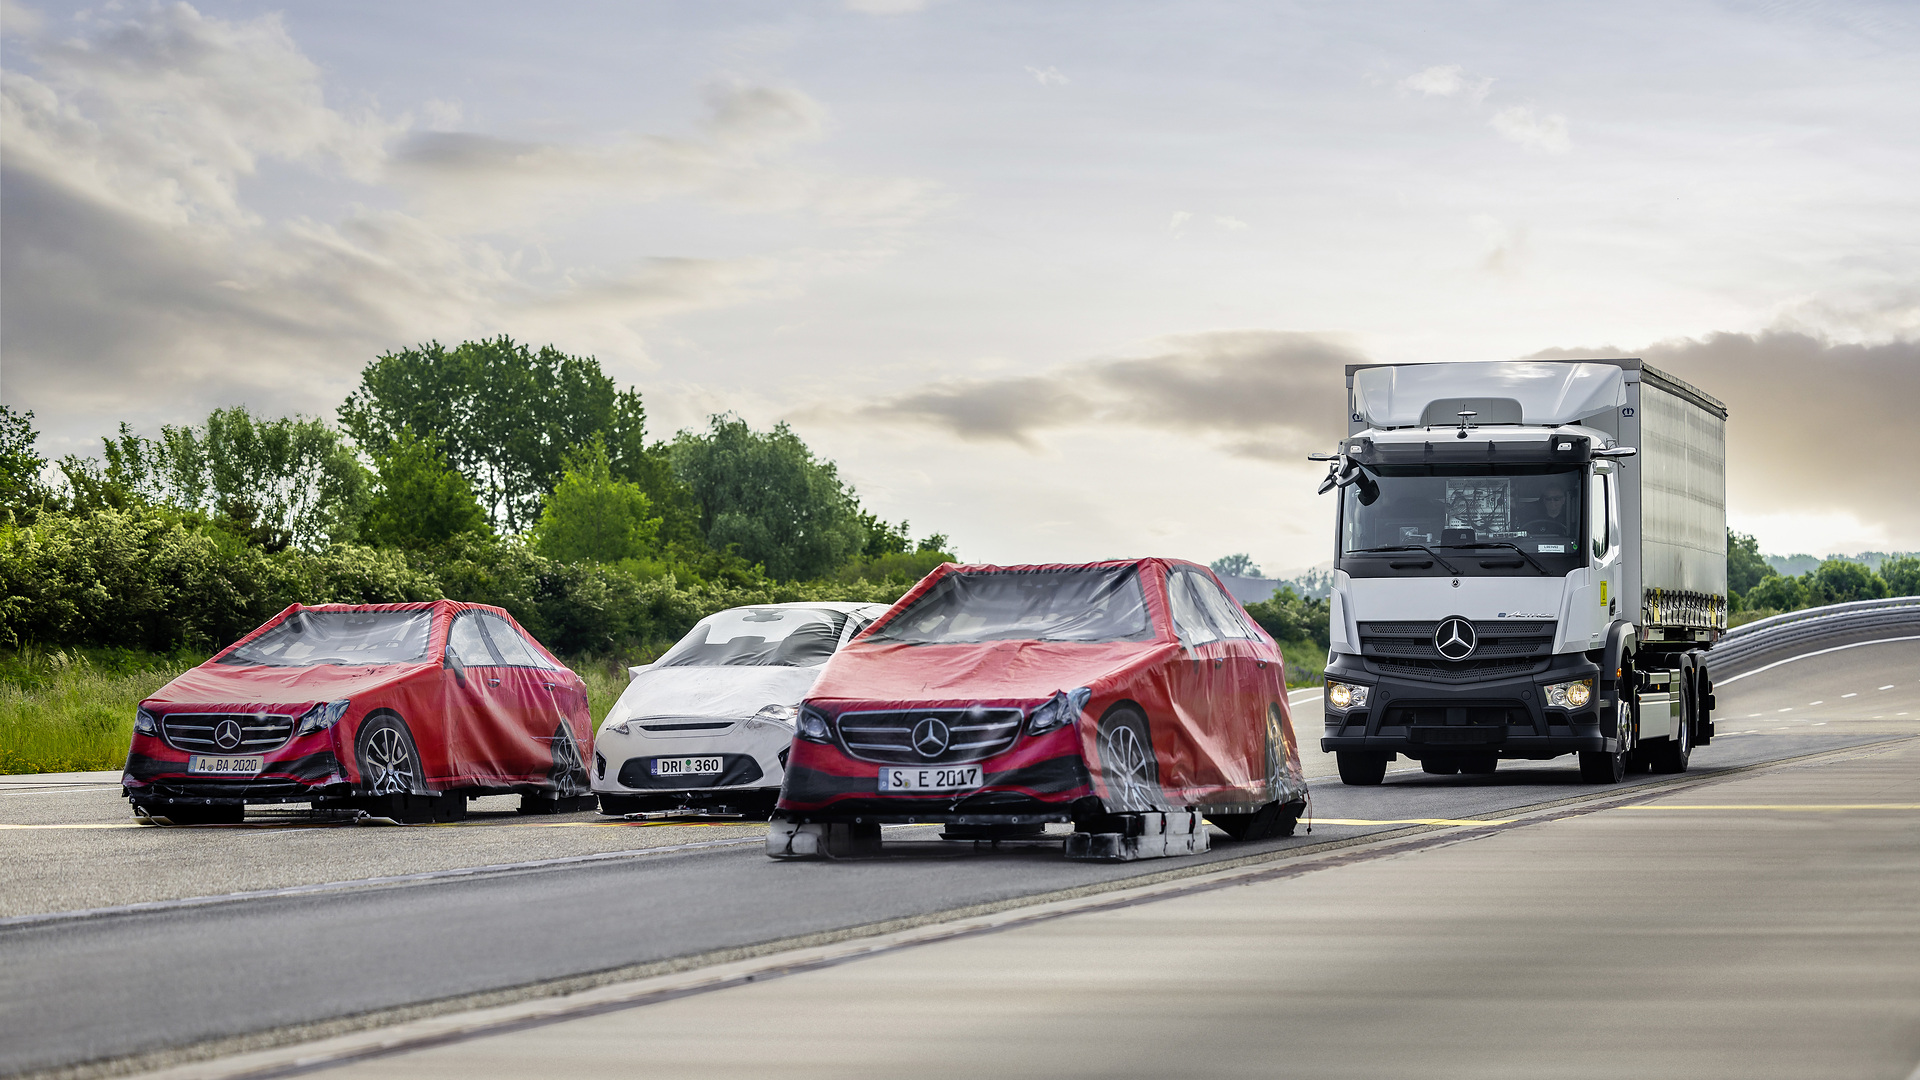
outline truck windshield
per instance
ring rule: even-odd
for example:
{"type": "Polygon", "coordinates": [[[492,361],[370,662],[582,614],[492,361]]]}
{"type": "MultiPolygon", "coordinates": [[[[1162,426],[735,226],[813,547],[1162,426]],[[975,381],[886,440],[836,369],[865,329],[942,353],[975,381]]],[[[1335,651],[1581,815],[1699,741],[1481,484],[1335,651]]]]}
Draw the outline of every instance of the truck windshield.
{"type": "Polygon", "coordinates": [[[913,644],[970,643],[1004,640],[1087,642],[1151,639],[1153,633],[1136,567],[956,573],[944,577],[909,606],[868,636],[867,640],[913,644]]]}
{"type": "Polygon", "coordinates": [[[1482,561],[1506,559],[1559,573],[1578,565],[1582,554],[1581,487],[1584,469],[1576,465],[1499,466],[1419,466],[1367,467],[1367,473],[1377,486],[1377,496],[1367,501],[1364,483],[1344,488],[1341,527],[1341,556],[1402,552],[1404,557],[1421,557],[1421,549],[1434,549],[1423,557],[1445,552],[1457,564],[1461,554],[1482,554],[1482,561]]]}

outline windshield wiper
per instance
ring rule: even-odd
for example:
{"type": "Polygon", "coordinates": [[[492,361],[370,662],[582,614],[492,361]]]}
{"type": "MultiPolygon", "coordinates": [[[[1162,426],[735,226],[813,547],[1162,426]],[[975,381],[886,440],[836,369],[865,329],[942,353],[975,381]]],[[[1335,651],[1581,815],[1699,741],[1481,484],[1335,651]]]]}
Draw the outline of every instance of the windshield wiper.
{"type": "Polygon", "coordinates": [[[1348,550],[1347,554],[1386,553],[1412,551],[1422,551],[1430,555],[1451,574],[1458,575],[1462,572],[1450,563],[1433,548],[1426,545],[1412,544],[1414,545],[1397,545],[1348,550]]]}
{"type": "Polygon", "coordinates": [[[1482,549],[1489,548],[1508,548],[1520,555],[1537,568],[1544,575],[1551,575],[1551,571],[1521,547],[1510,542],[1478,542],[1469,544],[1444,545],[1450,548],[1482,549]]]}

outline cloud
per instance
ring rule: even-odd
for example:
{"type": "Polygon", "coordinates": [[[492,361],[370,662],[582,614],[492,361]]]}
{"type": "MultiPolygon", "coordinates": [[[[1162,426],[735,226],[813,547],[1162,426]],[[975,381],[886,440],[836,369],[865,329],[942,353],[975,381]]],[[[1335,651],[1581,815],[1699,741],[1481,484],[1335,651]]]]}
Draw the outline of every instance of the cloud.
{"type": "MultiPolygon", "coordinates": [[[[870,266],[897,242],[894,233],[943,198],[937,188],[911,179],[840,176],[794,166],[789,151],[828,130],[827,109],[800,90],[723,79],[707,87],[705,113],[690,137],[619,134],[594,145],[531,141],[472,131],[414,130],[412,118],[329,106],[320,69],[299,50],[277,15],[228,22],[180,4],[125,14],[111,7],[83,22],[79,37],[23,43],[24,62],[0,71],[0,224],[0,299],[7,401],[40,410],[52,446],[121,419],[178,421],[203,408],[240,402],[281,412],[330,408],[372,355],[429,338],[456,339],[504,330],[579,350],[609,344],[627,364],[645,361],[638,327],[663,315],[787,291],[822,274],[870,266]],[[801,214],[860,233],[790,253],[742,253],[725,258],[622,256],[614,266],[555,267],[538,246],[526,253],[496,246],[513,225],[547,214],[587,217],[615,203],[679,198],[731,211],[801,214]],[[267,218],[244,197],[267,161],[353,207],[323,220],[297,214],[267,218]]],[[[459,106],[437,101],[426,110],[435,125],[458,124],[459,106]]]]}
{"type": "Polygon", "coordinates": [[[1232,231],[1246,230],[1249,226],[1247,222],[1234,217],[1217,215],[1213,217],[1214,224],[1232,231]]]}
{"type": "Polygon", "coordinates": [[[1543,114],[1530,105],[1508,107],[1496,113],[1488,123],[1497,133],[1516,144],[1554,154],[1566,154],[1571,147],[1566,116],[1558,114],[1543,114]]]}
{"type": "MultiPolygon", "coordinates": [[[[1911,421],[1914,402],[1920,402],[1920,341],[1898,340],[1875,344],[1843,343],[1803,332],[1774,330],[1757,333],[1720,333],[1651,344],[1635,355],[1723,400],[1728,405],[1729,499],[1750,514],[1845,514],[1884,529],[1898,547],[1920,547],[1920,503],[1912,495],[1920,489],[1920,432],[1911,421]]],[[[1538,356],[1621,355],[1617,350],[1555,349],[1538,356]]]]}
{"type": "Polygon", "coordinates": [[[0,0],[0,33],[8,36],[29,37],[39,34],[44,22],[44,18],[39,11],[15,0],[0,0]]]}
{"type": "Polygon", "coordinates": [[[1187,224],[1194,215],[1186,210],[1174,211],[1170,217],[1167,227],[1168,231],[1177,235],[1183,233],[1187,224]]]}
{"type": "Polygon", "coordinates": [[[1141,428],[1207,437],[1236,456],[1291,462],[1338,439],[1344,430],[1344,364],[1365,358],[1340,340],[1314,334],[1259,330],[1213,332],[1169,338],[1154,355],[1070,364],[1045,374],[946,381],[852,408],[853,414],[873,422],[937,428],[967,441],[1004,441],[1037,450],[1041,433],[1095,425],[1113,429],[1141,428]]]}
{"type": "Polygon", "coordinates": [[[1460,97],[1476,102],[1484,100],[1495,80],[1489,77],[1468,77],[1460,65],[1442,65],[1430,67],[1407,77],[1398,84],[1402,89],[1436,97],[1460,97]]]}
{"type": "Polygon", "coordinates": [[[1524,225],[1508,226],[1488,215],[1473,215],[1472,224],[1482,235],[1484,245],[1479,268],[1488,273],[1505,277],[1517,276],[1530,254],[1530,230],[1524,225]]]}
{"type": "Polygon", "coordinates": [[[1025,70],[1033,76],[1037,82],[1044,86],[1060,86],[1067,85],[1070,80],[1056,68],[1051,66],[1044,69],[1027,66],[1025,70]]]}

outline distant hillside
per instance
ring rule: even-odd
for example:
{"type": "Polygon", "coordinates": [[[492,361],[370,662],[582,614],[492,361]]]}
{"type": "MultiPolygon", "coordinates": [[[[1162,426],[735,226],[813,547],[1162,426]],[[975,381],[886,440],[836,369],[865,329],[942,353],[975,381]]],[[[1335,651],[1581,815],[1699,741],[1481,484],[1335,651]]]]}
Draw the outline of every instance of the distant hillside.
{"type": "Polygon", "coordinates": [[[1863,564],[1877,571],[1883,562],[1893,558],[1920,555],[1920,552],[1905,551],[1887,552],[1870,551],[1852,555],[1837,554],[1821,557],[1804,554],[1796,554],[1787,556],[1763,555],[1764,561],[1776,572],[1785,576],[1798,576],[1818,569],[1819,565],[1828,559],[1841,559],[1863,564]]]}

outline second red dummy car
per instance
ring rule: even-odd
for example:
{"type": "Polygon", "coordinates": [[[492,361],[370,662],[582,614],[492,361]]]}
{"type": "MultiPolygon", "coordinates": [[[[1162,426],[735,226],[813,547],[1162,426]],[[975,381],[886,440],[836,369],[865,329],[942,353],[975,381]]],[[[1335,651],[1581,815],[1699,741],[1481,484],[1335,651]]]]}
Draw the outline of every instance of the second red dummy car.
{"type": "Polygon", "coordinates": [[[942,566],[836,655],[801,707],[768,852],[778,857],[834,852],[811,839],[845,835],[856,849],[877,843],[880,823],[946,822],[950,837],[1008,838],[1039,833],[1048,822],[1074,822],[1079,830],[1105,834],[1118,816],[1185,811],[1202,815],[1236,839],[1290,834],[1304,803],[1306,789],[1287,708],[1282,659],[1274,642],[1202,566],[1175,560],[1145,559],[1074,565],[942,566]],[[843,826],[843,833],[819,832],[819,825],[843,826]]]}

